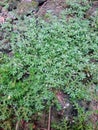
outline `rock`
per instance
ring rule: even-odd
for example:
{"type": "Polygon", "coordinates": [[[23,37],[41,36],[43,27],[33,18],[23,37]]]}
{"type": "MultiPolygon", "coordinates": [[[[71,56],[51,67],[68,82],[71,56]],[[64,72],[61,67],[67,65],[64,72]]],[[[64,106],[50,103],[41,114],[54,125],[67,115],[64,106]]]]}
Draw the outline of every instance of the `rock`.
{"type": "Polygon", "coordinates": [[[26,1],[21,1],[17,6],[17,14],[20,15],[25,15],[29,13],[27,12],[32,12],[33,11],[37,8],[38,4],[38,2],[34,1],[30,1],[24,0],[26,1]]]}

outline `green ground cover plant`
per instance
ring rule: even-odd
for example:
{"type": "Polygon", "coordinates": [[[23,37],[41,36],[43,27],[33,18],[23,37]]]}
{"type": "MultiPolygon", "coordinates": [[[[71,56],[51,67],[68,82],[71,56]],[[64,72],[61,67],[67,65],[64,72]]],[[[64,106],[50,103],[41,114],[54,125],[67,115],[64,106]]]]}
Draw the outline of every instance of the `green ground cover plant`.
{"type": "Polygon", "coordinates": [[[61,126],[56,127],[54,124],[53,127],[57,130],[69,129],[76,130],[93,130],[91,125],[89,129],[89,123],[87,123],[88,113],[83,109],[79,106],[78,101],[82,100],[91,101],[93,97],[90,93],[90,89],[93,84],[97,87],[98,63],[97,65],[98,51],[98,32],[94,30],[94,29],[90,27],[90,21],[83,18],[84,13],[88,7],[86,5],[81,8],[79,4],[70,6],[74,7],[69,10],[75,9],[74,10],[75,15],[68,20],[67,18],[68,12],[67,12],[62,15],[62,19],[60,19],[53,17],[54,20],[48,23],[44,21],[40,18],[36,19],[37,18],[29,18],[25,17],[24,20],[20,20],[16,25],[11,25],[8,21],[2,25],[2,30],[10,30],[10,45],[12,52],[12,57],[4,53],[1,53],[0,60],[0,126],[6,130],[14,130],[16,122],[23,119],[28,122],[33,121],[36,114],[41,114],[44,110],[48,111],[49,107],[55,104],[57,100],[53,91],[51,90],[60,90],[69,95],[71,101],[76,107],[78,111],[78,117],[75,117],[75,123],[67,129],[67,124],[65,118],[61,126]]]}

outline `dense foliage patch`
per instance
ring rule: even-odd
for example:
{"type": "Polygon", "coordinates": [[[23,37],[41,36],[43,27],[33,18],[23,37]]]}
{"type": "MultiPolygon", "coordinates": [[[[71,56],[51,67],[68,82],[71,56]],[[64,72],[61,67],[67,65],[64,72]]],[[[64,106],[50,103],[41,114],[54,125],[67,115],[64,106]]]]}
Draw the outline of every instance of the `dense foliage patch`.
{"type": "MultiPolygon", "coordinates": [[[[97,46],[98,48],[98,40],[97,33],[94,29],[90,27],[90,21],[86,19],[83,19],[83,15],[86,8],[81,7],[79,12],[77,9],[80,5],[73,6],[75,11],[77,10],[76,15],[73,16],[68,20],[65,14],[62,15],[62,19],[58,19],[55,16],[51,22],[47,23],[41,19],[29,18],[25,17],[25,20],[20,21],[16,25],[12,25],[7,22],[2,25],[2,30],[8,30],[10,42],[10,46],[12,55],[11,56],[1,52],[0,61],[0,121],[0,125],[6,129],[11,129],[11,122],[15,122],[22,119],[29,121],[33,120],[35,115],[42,112],[44,110],[48,110],[49,106],[56,104],[57,102],[54,91],[59,90],[63,91],[63,92],[68,94],[71,102],[75,105],[79,113],[75,123],[72,129],[77,129],[82,130],[85,126],[88,130],[88,124],[82,124],[86,120],[85,117],[86,114],[84,110],[80,109],[78,101],[84,100],[91,101],[93,97],[90,93],[91,86],[95,84],[95,89],[97,89],[97,75],[98,69],[97,62],[98,54],[97,56],[98,51],[97,46]],[[13,121],[9,120],[13,119],[13,121]],[[78,125],[76,124],[78,121],[78,125]]],[[[64,130],[61,128],[54,128],[60,130],[64,130]]],[[[69,14],[68,12],[65,13],[69,14]]]]}

